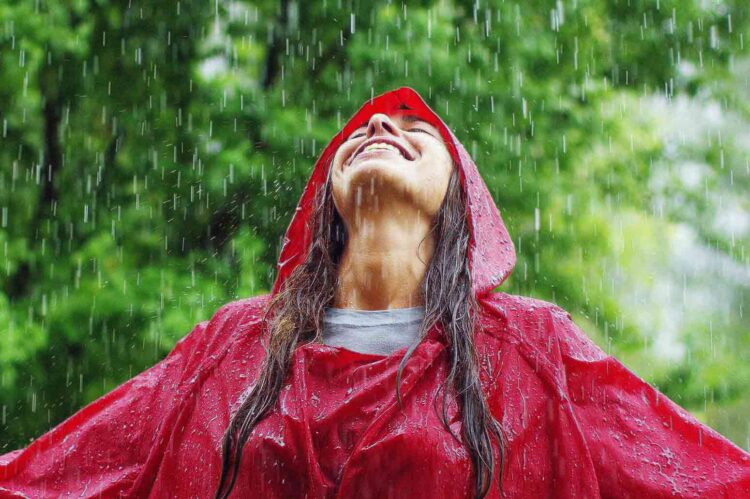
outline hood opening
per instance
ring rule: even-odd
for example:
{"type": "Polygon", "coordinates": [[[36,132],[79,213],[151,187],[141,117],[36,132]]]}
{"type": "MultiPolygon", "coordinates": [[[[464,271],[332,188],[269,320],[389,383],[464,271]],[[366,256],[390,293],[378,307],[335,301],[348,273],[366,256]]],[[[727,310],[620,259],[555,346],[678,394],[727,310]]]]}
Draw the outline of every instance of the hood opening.
{"type": "Polygon", "coordinates": [[[313,205],[316,193],[326,182],[333,157],[338,148],[354,130],[367,123],[374,113],[391,114],[398,110],[408,109],[438,129],[454,162],[458,166],[462,188],[466,196],[467,214],[471,237],[469,245],[469,265],[472,281],[472,288],[476,296],[489,293],[509,276],[515,264],[516,258],[515,249],[496,205],[474,162],[454,134],[413,88],[402,87],[372,98],[365,102],[325,147],[315,164],[285,235],[277,265],[277,275],[272,291],[275,295],[293,270],[306,258],[312,239],[312,225],[313,205]]]}

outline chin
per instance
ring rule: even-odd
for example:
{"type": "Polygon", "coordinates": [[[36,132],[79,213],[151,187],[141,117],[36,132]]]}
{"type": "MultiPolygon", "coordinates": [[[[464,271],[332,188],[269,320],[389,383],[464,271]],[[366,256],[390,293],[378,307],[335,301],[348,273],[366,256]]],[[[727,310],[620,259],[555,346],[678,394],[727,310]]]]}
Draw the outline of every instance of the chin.
{"type": "Polygon", "coordinates": [[[357,209],[366,211],[373,210],[385,213],[384,209],[396,215],[409,213],[417,211],[427,213],[431,211],[429,202],[423,198],[425,194],[419,188],[416,179],[412,179],[401,170],[396,169],[391,166],[379,166],[374,163],[366,165],[363,164],[361,170],[350,176],[342,196],[345,200],[343,209],[352,215],[357,209]]]}
{"type": "Polygon", "coordinates": [[[376,169],[382,169],[398,171],[407,171],[414,168],[413,163],[400,157],[396,159],[385,157],[371,157],[363,159],[356,160],[351,164],[345,167],[345,171],[347,170],[352,174],[358,171],[376,169]]]}
{"type": "Polygon", "coordinates": [[[351,166],[347,176],[348,191],[355,197],[358,189],[362,190],[362,197],[374,194],[391,196],[410,190],[414,180],[407,170],[411,165],[405,165],[400,163],[377,161],[365,161],[351,166]]]}

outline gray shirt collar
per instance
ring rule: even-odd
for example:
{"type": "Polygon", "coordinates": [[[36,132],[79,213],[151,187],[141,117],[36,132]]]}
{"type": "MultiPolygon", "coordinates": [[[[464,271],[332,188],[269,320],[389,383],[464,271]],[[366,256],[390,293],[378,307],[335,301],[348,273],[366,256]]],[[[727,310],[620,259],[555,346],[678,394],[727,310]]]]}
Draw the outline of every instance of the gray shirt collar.
{"type": "Polygon", "coordinates": [[[418,340],[420,327],[424,314],[424,306],[383,310],[364,310],[333,308],[326,308],[323,319],[323,344],[340,347],[357,352],[386,356],[397,350],[407,347],[418,340]]]}

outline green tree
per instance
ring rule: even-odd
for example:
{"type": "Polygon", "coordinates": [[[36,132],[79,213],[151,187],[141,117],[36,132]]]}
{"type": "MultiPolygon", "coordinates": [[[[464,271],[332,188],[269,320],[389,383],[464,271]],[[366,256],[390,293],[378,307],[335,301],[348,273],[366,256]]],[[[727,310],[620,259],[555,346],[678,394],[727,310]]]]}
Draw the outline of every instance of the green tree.
{"type": "Polygon", "coordinates": [[[720,114],[748,123],[747,67],[742,64],[750,19],[744,0],[706,3],[695,0],[428,1],[403,3],[388,1],[137,2],[128,0],[16,1],[0,4],[0,118],[3,124],[0,145],[0,343],[0,452],[23,445],[86,404],[164,356],[181,336],[227,301],[269,290],[279,244],[313,163],[329,139],[365,99],[401,85],[416,87],[453,129],[475,159],[501,210],[520,254],[516,270],[502,290],[553,300],[569,310],[595,340],[681,403],[747,447],[747,429],[732,413],[748,401],[750,342],[746,325],[748,280],[727,284],[717,279],[690,284],[720,286],[728,298],[699,317],[673,322],[674,340],[687,352],[666,363],[655,353],[663,327],[638,316],[642,306],[631,292],[658,281],[688,286],[686,277],[672,268],[667,236],[686,226],[698,235],[694,243],[747,269],[749,230],[715,230],[727,198],[747,213],[747,150],[739,137],[719,128],[705,131],[706,141],[681,146],[655,109],[662,102],[670,114],[682,97],[697,106],[718,103],[720,114]],[[701,160],[700,186],[684,184],[685,162],[701,160]]]}

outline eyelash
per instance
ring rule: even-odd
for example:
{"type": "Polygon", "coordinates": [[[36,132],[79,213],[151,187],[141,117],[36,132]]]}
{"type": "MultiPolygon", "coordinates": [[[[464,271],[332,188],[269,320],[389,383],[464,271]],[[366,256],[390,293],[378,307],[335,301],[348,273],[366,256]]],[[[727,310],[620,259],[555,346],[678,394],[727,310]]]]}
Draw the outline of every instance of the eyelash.
{"type": "MultiPolygon", "coordinates": [[[[417,131],[425,133],[432,136],[432,134],[426,130],[419,128],[413,128],[406,131],[409,132],[413,132],[417,131]]],[[[365,134],[361,132],[350,136],[349,139],[350,140],[362,135],[364,135],[365,134]]]]}

